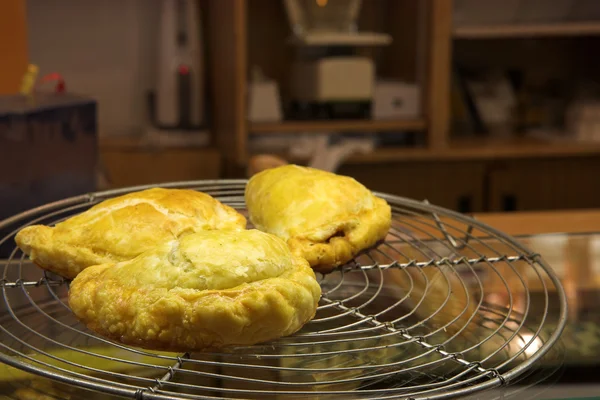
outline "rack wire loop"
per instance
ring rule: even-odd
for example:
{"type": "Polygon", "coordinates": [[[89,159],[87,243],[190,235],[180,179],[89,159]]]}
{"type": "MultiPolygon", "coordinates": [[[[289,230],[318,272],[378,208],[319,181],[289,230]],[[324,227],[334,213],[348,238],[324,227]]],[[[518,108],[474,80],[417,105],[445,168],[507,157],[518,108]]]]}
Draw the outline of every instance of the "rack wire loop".
{"type": "MultiPolygon", "coordinates": [[[[448,241],[455,249],[460,250],[464,249],[467,245],[472,233],[473,229],[473,225],[469,224],[464,238],[460,241],[461,243],[458,242],[455,237],[448,232],[445,225],[439,217],[437,213],[435,211],[431,214],[438,227],[448,241]]],[[[424,204],[430,205],[429,201],[427,199],[423,200],[424,204]]]]}
{"type": "MultiPolygon", "coordinates": [[[[393,224],[386,240],[329,274],[316,274],[323,292],[315,318],[296,334],[267,343],[208,353],[163,353],[129,347],[96,335],[77,321],[67,305],[69,282],[39,269],[14,247],[14,236],[22,227],[36,223],[51,225],[108,198],[153,186],[149,185],[92,193],[45,205],[0,222],[0,231],[9,233],[0,240],[0,249],[8,250],[9,258],[0,263],[0,361],[14,367],[77,388],[137,399],[242,398],[277,399],[281,397],[333,399],[364,398],[446,399],[506,385],[529,370],[555,345],[566,323],[566,297],[557,277],[539,254],[531,252],[516,240],[472,218],[420,201],[379,193],[392,206],[393,224]]],[[[243,212],[245,180],[173,182],[159,186],[200,190],[243,212]]]]}

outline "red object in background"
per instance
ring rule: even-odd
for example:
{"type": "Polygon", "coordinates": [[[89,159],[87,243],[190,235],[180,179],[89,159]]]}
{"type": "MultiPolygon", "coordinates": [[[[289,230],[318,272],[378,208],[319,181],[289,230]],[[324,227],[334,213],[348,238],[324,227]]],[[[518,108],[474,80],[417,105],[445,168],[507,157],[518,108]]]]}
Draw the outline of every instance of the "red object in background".
{"type": "Polygon", "coordinates": [[[56,81],[55,92],[57,93],[61,93],[65,92],[66,88],[66,86],[63,77],[58,73],[51,73],[47,74],[41,78],[36,86],[37,87],[47,82],[54,81],[56,81]]]}
{"type": "Polygon", "coordinates": [[[190,70],[188,66],[184,64],[180,64],[178,69],[180,74],[183,75],[185,75],[189,74],[189,70],[190,70]]]}

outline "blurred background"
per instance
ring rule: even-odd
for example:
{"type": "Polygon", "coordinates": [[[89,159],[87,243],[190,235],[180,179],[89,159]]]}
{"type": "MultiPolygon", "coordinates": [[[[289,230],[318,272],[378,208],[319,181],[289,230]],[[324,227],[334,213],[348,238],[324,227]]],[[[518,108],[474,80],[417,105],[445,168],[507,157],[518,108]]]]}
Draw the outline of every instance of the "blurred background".
{"type": "Polygon", "coordinates": [[[600,89],[599,84],[600,2],[593,0],[182,0],[2,0],[0,10],[0,218],[41,203],[97,189],[195,179],[244,178],[256,155],[274,155],[288,162],[310,165],[355,177],[371,189],[428,201],[460,212],[557,210],[589,208],[600,205],[600,89]]]}
{"type": "MultiPolygon", "coordinates": [[[[599,393],[600,327],[600,78],[600,0],[41,0],[0,0],[0,221],[37,205],[93,191],[165,182],[247,177],[261,168],[286,162],[307,165],[355,177],[370,189],[421,200],[471,215],[523,241],[546,259],[564,283],[569,303],[569,323],[560,348],[568,366],[562,380],[595,385],[585,393],[599,393]]],[[[554,398],[573,396],[579,393],[569,386],[554,398]]],[[[546,286],[530,291],[545,294],[546,286]]]]}

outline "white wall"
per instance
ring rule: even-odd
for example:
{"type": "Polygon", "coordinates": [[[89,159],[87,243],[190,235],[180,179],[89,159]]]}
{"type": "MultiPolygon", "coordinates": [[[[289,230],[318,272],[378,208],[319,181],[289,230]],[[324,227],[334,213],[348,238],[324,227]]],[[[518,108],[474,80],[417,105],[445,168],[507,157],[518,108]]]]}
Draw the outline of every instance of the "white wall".
{"type": "Polygon", "coordinates": [[[40,66],[40,76],[49,72],[59,72],[64,76],[68,90],[75,93],[90,95],[98,101],[99,113],[99,130],[101,135],[112,135],[134,133],[144,128],[146,117],[146,91],[153,87],[156,55],[156,39],[159,15],[159,0],[27,0],[30,62],[40,66]]]}

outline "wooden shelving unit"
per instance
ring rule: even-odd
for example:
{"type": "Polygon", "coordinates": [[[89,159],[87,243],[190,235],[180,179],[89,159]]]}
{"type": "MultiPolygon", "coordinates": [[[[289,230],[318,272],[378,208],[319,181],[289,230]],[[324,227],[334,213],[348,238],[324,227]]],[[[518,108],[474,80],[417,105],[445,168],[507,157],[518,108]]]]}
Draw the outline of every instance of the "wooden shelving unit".
{"type": "Polygon", "coordinates": [[[277,80],[284,98],[287,88],[291,58],[291,47],[288,42],[291,33],[284,14],[282,2],[278,0],[205,0],[207,11],[207,26],[210,92],[213,122],[212,130],[226,163],[243,167],[250,156],[247,145],[249,136],[278,134],[313,133],[418,131],[426,135],[428,147],[432,149],[446,148],[448,139],[450,52],[451,48],[449,40],[437,40],[451,37],[451,3],[445,0],[381,0],[363,3],[361,27],[368,31],[382,30],[382,26],[393,38],[392,44],[373,56],[379,63],[378,71],[388,78],[415,82],[422,88],[422,118],[390,121],[372,120],[344,121],[286,121],[279,123],[248,123],[247,118],[247,81],[251,68],[256,65],[261,66],[267,75],[277,80]]]}
{"type": "Polygon", "coordinates": [[[583,36],[593,36],[600,35],[600,22],[563,22],[565,23],[537,24],[519,24],[501,25],[469,26],[455,27],[452,32],[454,38],[459,39],[483,39],[506,38],[562,37],[583,36]]]}
{"type": "MultiPolygon", "coordinates": [[[[596,44],[594,36],[600,36],[600,22],[583,22],[453,27],[453,0],[373,0],[363,2],[359,29],[372,32],[383,31],[393,38],[391,45],[380,49],[364,49],[376,62],[379,77],[417,83],[421,89],[421,118],[407,120],[311,121],[284,121],[280,123],[250,123],[247,119],[247,81],[254,66],[260,66],[265,74],[279,83],[282,98],[286,99],[293,52],[289,43],[290,31],[281,0],[200,0],[206,3],[206,36],[209,40],[208,56],[212,131],[229,176],[242,177],[250,154],[249,139],[263,136],[356,132],[368,134],[380,132],[413,132],[423,136],[425,145],[418,147],[382,147],[369,154],[356,155],[345,161],[338,171],[354,177],[373,189],[414,198],[426,198],[434,203],[461,211],[495,211],[580,207],[600,204],[600,191],[595,190],[600,169],[600,144],[561,142],[521,137],[516,134],[506,140],[489,137],[456,137],[451,134],[451,92],[453,63],[463,62],[470,67],[524,68],[538,76],[559,70],[564,76],[577,76],[581,72],[594,75],[600,66],[585,59],[596,44]],[[544,40],[520,41],[521,38],[539,38],[544,40]]],[[[307,163],[286,154],[281,154],[291,162],[307,163]]]]}
{"type": "Polygon", "coordinates": [[[372,55],[378,62],[378,72],[384,76],[417,82],[422,90],[422,118],[406,120],[285,121],[278,123],[251,123],[247,121],[247,80],[253,66],[258,65],[279,82],[285,96],[292,56],[289,38],[291,33],[280,0],[204,0],[207,8],[207,36],[209,40],[209,76],[214,135],[226,163],[243,167],[249,158],[248,141],[250,136],[319,133],[363,132],[367,134],[379,132],[419,132],[425,136],[427,145],[423,148],[383,148],[370,155],[357,156],[348,162],[377,163],[408,160],[517,158],[542,157],[570,157],[580,155],[600,154],[598,146],[578,144],[560,144],[520,139],[504,142],[492,139],[470,139],[466,141],[450,139],[450,95],[452,54],[455,39],[471,39],[587,36],[600,34],[600,22],[575,22],[569,23],[452,27],[453,4],[452,0],[380,0],[364,3],[361,24],[367,30],[384,30],[393,37],[392,46],[372,55]]]}

